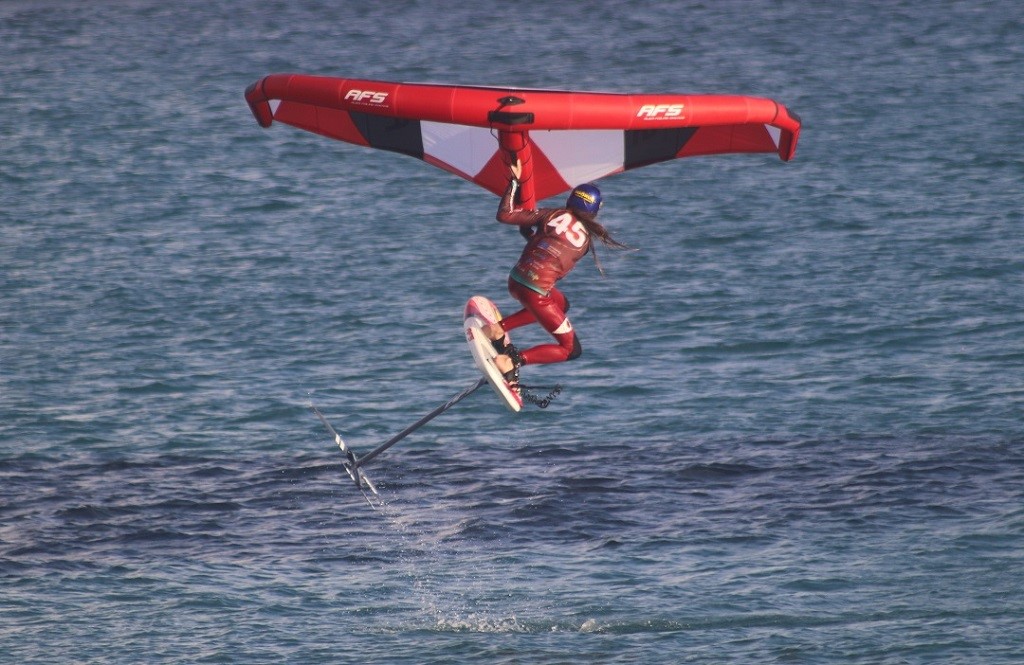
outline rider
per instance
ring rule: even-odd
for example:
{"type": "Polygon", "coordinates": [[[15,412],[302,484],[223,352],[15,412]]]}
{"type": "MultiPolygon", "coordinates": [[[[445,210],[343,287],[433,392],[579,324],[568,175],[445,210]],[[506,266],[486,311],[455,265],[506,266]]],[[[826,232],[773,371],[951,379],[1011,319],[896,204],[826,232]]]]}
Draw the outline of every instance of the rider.
{"type": "Polygon", "coordinates": [[[519,366],[527,364],[556,363],[578,358],[583,351],[566,311],[570,308],[567,299],[555,286],[592,247],[592,235],[608,246],[622,249],[626,246],[614,240],[596,218],[602,204],[601,192],[591,183],[576,186],[570,194],[564,208],[520,209],[513,207],[522,169],[519,160],[510,165],[511,179],[497,210],[497,221],[518,226],[528,241],[518,261],[511,270],[508,282],[509,293],[524,307],[519,311],[483,329],[486,336],[494,342],[499,354],[495,359],[496,365],[510,383],[517,384],[519,366]],[[554,338],[557,344],[544,344],[520,351],[513,346],[501,344],[505,332],[538,321],[554,338]]]}

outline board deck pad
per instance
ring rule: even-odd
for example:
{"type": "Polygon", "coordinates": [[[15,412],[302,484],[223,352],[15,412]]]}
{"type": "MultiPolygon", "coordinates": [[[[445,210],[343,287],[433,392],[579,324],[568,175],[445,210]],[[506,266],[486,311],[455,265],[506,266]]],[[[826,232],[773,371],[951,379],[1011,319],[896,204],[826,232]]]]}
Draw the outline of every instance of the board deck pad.
{"type": "MultiPolygon", "coordinates": [[[[469,347],[475,363],[487,381],[510,410],[518,413],[522,408],[523,400],[519,390],[507,382],[493,360],[499,354],[482,330],[483,326],[500,321],[501,315],[497,307],[486,297],[477,295],[469,299],[464,309],[464,329],[469,347]]],[[[505,342],[509,344],[510,338],[506,332],[505,342]]]]}

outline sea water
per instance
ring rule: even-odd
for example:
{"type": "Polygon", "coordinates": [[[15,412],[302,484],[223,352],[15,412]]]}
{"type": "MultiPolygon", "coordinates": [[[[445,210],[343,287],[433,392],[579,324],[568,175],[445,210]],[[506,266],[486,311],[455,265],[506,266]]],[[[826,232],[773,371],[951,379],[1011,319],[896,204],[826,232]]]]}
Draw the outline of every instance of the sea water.
{"type": "MultiPolygon", "coordinates": [[[[6,0],[0,10],[0,659],[12,663],[1024,663],[1024,255],[1020,123],[1024,77],[1024,11],[1007,2],[585,2],[458,3],[404,0],[386,3],[6,0]],[[418,160],[333,142],[283,125],[259,129],[241,96],[247,84],[277,71],[407,81],[627,92],[732,93],[775,98],[803,117],[801,143],[791,164],[769,154],[707,157],[656,165],[605,179],[603,221],[633,252],[603,251],[604,278],[587,258],[563,284],[585,354],[571,364],[525,369],[529,382],[565,388],[549,408],[512,415],[483,389],[392,449],[370,467],[384,505],[371,510],[341,469],[341,454],[308,406],[319,406],[355,449],[365,452],[477,380],[461,332],[461,307],[476,292],[510,310],[504,279],[522,244],[517,232],[494,223],[496,197],[418,160]]],[[[527,345],[545,336],[525,328],[515,338],[527,345]]]]}

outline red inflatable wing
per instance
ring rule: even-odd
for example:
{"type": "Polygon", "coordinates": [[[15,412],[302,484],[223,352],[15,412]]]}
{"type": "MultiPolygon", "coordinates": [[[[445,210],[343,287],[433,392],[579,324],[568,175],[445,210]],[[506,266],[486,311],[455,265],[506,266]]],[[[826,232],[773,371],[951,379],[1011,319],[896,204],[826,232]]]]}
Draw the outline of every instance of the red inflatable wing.
{"type": "Polygon", "coordinates": [[[524,166],[520,197],[522,206],[533,209],[539,200],[567,191],[575,185],[634,168],[682,157],[731,153],[776,153],[786,162],[795,155],[801,120],[776,101],[754,97],[715,95],[624,94],[400,83],[382,81],[276,74],[262,78],[247,88],[245,97],[260,126],[269,127],[274,120],[338,140],[413,156],[475,183],[500,196],[506,188],[509,162],[520,159],[524,166]]]}

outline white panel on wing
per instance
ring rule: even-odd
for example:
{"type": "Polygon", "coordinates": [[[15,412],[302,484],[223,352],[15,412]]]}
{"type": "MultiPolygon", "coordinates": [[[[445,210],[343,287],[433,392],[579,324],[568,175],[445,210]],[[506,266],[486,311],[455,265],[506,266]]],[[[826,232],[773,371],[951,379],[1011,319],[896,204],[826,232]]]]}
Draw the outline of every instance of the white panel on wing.
{"type": "Polygon", "coordinates": [[[565,131],[534,131],[530,133],[530,138],[553,164],[564,180],[572,186],[591,181],[622,170],[625,157],[624,134],[623,130],[569,130],[565,131]]]}
{"type": "Polygon", "coordinates": [[[420,122],[424,152],[428,155],[450,165],[471,177],[476,176],[496,152],[498,145],[496,139],[487,128],[476,127],[427,121],[420,122]]]}

